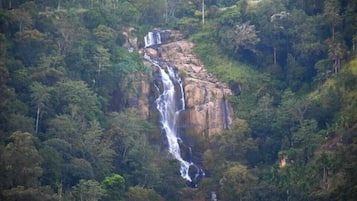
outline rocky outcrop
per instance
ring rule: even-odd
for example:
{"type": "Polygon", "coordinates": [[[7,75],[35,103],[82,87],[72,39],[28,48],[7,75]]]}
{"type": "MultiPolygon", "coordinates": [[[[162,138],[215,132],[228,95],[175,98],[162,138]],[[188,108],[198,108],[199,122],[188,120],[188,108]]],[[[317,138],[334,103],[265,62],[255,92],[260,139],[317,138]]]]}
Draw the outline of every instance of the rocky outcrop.
{"type": "Polygon", "coordinates": [[[122,45],[126,48],[131,52],[138,49],[138,39],[135,35],[135,29],[132,27],[128,27],[123,30],[122,35],[123,35],[125,39],[125,43],[122,45]]]}
{"type": "Polygon", "coordinates": [[[125,94],[129,94],[126,98],[126,107],[130,107],[137,108],[139,113],[143,116],[143,117],[148,118],[150,113],[150,105],[149,101],[150,87],[151,77],[149,74],[145,74],[140,72],[136,72],[128,76],[125,80],[122,87],[122,91],[125,91],[124,95],[125,94]]]}
{"type": "MultiPolygon", "coordinates": [[[[225,97],[229,96],[232,93],[227,84],[221,82],[214,76],[209,74],[200,60],[192,53],[193,43],[185,40],[179,40],[159,46],[155,49],[147,48],[146,53],[158,60],[164,61],[169,63],[177,68],[183,78],[186,106],[186,110],[182,112],[181,121],[181,125],[184,125],[185,129],[199,134],[210,135],[222,132],[222,130],[230,128],[232,121],[232,109],[225,97]]],[[[175,31],[174,35],[178,35],[175,31]]]]}

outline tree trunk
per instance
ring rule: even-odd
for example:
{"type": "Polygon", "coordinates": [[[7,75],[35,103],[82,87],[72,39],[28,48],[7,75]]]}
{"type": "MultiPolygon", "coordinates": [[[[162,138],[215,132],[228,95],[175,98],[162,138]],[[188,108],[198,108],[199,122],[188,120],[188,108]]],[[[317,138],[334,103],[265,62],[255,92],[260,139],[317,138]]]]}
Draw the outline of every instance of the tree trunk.
{"type": "Polygon", "coordinates": [[[36,121],[35,134],[38,135],[39,128],[39,124],[40,112],[40,106],[37,107],[36,121]]]}
{"type": "Polygon", "coordinates": [[[328,178],[327,179],[328,171],[325,166],[324,168],[323,166],[323,171],[322,186],[323,190],[325,190],[325,191],[329,189],[328,178]]]}
{"type": "Polygon", "coordinates": [[[204,26],[205,16],[205,8],[204,10],[205,5],[204,0],[202,0],[202,23],[204,26]]]}
{"type": "Polygon", "coordinates": [[[62,198],[63,188],[61,180],[60,183],[58,186],[58,195],[59,201],[62,201],[62,198]]]}
{"type": "Polygon", "coordinates": [[[274,63],[275,66],[277,63],[277,52],[275,46],[273,49],[273,55],[274,59],[273,57],[274,63]]]}

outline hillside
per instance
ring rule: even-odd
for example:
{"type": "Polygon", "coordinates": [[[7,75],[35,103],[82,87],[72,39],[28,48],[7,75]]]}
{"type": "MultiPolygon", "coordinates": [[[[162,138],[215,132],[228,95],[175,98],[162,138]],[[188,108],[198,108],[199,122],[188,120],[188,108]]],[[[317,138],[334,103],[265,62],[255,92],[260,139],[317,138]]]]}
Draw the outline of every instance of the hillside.
{"type": "Polygon", "coordinates": [[[357,2],[345,0],[290,1],[280,0],[249,1],[243,0],[133,0],[129,1],[93,0],[61,0],[55,1],[31,0],[1,0],[0,5],[0,200],[145,200],[166,201],[296,200],[354,200],[357,192],[356,158],[357,112],[357,2]],[[169,155],[155,104],[157,93],[154,89],[156,70],[143,59],[144,37],[149,30],[170,29],[183,34],[179,41],[157,47],[160,57],[174,64],[183,78],[187,97],[184,102],[193,110],[182,121],[188,124],[196,120],[195,125],[205,122],[199,129],[184,128],[179,144],[184,147],[181,155],[192,157],[205,173],[194,185],[180,177],[179,163],[169,155]],[[232,107],[228,125],[218,125],[212,116],[222,116],[220,105],[227,100],[232,107]],[[224,89],[227,93],[203,93],[210,87],[214,91],[224,89]],[[193,112],[200,112],[200,119],[193,116],[193,112]],[[191,74],[204,69],[205,74],[191,74]],[[192,84],[201,79],[199,87],[192,84]],[[188,49],[182,48],[183,44],[190,44],[188,49]],[[202,5],[205,6],[203,24],[202,5]],[[191,61],[181,61],[182,57],[191,61]]]}

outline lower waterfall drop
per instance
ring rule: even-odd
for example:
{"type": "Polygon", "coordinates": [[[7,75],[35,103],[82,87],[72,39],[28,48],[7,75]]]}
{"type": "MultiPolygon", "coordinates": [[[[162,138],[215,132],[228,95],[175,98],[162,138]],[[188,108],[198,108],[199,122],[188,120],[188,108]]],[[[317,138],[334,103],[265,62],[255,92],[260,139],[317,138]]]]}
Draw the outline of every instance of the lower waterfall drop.
{"type": "Polygon", "coordinates": [[[180,165],[180,171],[181,177],[185,179],[190,182],[193,187],[196,187],[199,177],[204,176],[204,171],[191,161],[187,161],[181,156],[180,143],[182,141],[177,132],[177,122],[181,111],[185,110],[185,99],[183,85],[182,81],[177,72],[177,71],[165,62],[160,62],[153,59],[149,56],[145,54],[145,58],[151,63],[158,68],[159,74],[160,74],[158,82],[162,83],[161,89],[159,86],[155,85],[158,91],[159,95],[155,102],[160,115],[160,121],[162,130],[165,134],[167,139],[169,152],[175,159],[179,161],[180,165]]]}

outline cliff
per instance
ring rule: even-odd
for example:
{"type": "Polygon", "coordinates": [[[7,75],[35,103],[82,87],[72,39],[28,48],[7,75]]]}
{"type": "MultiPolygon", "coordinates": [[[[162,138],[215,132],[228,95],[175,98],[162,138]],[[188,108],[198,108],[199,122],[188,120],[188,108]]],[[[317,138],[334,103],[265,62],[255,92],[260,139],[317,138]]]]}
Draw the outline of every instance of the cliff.
{"type": "MultiPolygon", "coordinates": [[[[159,61],[164,61],[177,68],[183,80],[186,106],[186,110],[181,112],[180,123],[181,127],[190,132],[205,135],[209,135],[221,133],[225,129],[229,129],[232,123],[232,116],[233,112],[231,107],[226,99],[232,93],[227,84],[221,82],[214,76],[208,73],[202,62],[193,54],[192,49],[194,45],[192,42],[182,39],[180,33],[173,31],[165,31],[166,36],[168,32],[171,37],[150,48],[146,48],[145,52],[151,57],[159,61]]],[[[127,81],[121,90],[131,90],[126,100],[128,107],[137,107],[144,117],[150,118],[150,111],[155,110],[153,105],[154,96],[157,96],[156,91],[153,86],[152,77],[138,72],[127,77],[127,81]]],[[[137,49],[137,45],[128,42],[126,47],[130,50],[137,49]]],[[[129,30],[126,35],[129,41],[133,41],[130,36],[129,30]]],[[[150,62],[145,62],[145,65],[150,66],[150,62]]],[[[154,66],[153,71],[158,70],[154,66]]]]}
{"type": "Polygon", "coordinates": [[[146,51],[149,56],[158,60],[167,62],[176,67],[179,71],[183,79],[186,106],[186,110],[182,112],[180,122],[186,130],[199,134],[208,135],[217,134],[221,132],[222,130],[230,128],[232,121],[232,109],[227,100],[226,97],[232,93],[227,84],[221,82],[214,76],[208,73],[202,62],[193,54],[192,49],[194,45],[193,43],[186,40],[182,40],[177,32],[172,32],[172,36],[179,40],[160,45],[155,48],[147,48],[146,51]]]}

